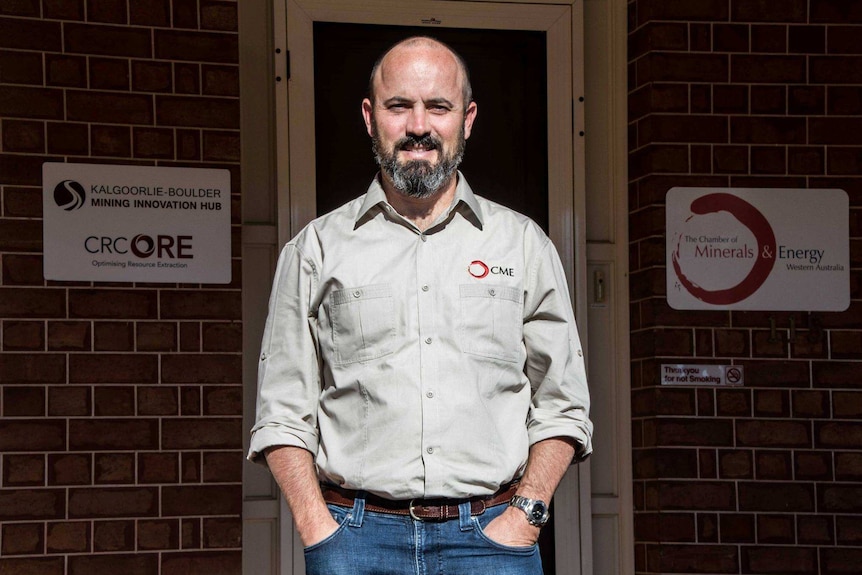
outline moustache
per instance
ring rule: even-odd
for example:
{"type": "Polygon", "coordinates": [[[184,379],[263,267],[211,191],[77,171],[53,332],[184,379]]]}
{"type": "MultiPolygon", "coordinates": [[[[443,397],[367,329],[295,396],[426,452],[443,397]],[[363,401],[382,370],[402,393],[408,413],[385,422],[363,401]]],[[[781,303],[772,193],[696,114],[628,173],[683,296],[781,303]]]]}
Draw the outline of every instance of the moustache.
{"type": "Polygon", "coordinates": [[[436,138],[429,134],[420,137],[414,136],[408,136],[397,141],[395,145],[395,149],[400,151],[418,147],[424,148],[426,150],[435,150],[442,147],[442,143],[436,138]]]}

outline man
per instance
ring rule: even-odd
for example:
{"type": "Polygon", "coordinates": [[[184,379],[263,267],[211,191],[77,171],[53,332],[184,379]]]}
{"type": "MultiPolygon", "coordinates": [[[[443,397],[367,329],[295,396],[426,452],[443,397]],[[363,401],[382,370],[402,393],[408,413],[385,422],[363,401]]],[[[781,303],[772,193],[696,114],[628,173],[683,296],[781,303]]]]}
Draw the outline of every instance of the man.
{"type": "Polygon", "coordinates": [[[308,574],[491,573],[537,575],[542,573],[536,540],[547,518],[547,504],[570,463],[590,455],[592,427],[582,354],[561,263],[547,236],[530,219],[473,194],[458,168],[477,113],[465,64],[453,50],[432,38],[413,37],[396,44],[375,63],[362,112],[380,170],[365,195],[312,222],[284,247],[276,273],[260,358],[258,413],[251,440],[249,459],[266,461],[285,495],[305,550],[308,574]]]}

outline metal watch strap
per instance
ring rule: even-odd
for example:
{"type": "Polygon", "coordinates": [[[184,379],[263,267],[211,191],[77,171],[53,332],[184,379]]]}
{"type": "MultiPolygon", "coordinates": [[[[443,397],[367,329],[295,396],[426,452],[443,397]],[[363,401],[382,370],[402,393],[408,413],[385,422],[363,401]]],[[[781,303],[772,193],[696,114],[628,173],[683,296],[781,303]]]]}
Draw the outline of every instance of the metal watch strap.
{"type": "Polygon", "coordinates": [[[535,526],[542,527],[547,523],[550,515],[547,505],[544,501],[536,500],[518,495],[514,495],[510,501],[509,505],[522,510],[525,514],[529,523],[535,526]]]}

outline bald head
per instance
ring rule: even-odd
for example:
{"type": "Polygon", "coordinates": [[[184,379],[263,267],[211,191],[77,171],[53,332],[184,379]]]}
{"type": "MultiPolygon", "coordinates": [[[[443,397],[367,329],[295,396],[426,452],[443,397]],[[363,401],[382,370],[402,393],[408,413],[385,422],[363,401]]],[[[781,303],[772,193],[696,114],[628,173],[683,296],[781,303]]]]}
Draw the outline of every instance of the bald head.
{"type": "Polygon", "coordinates": [[[368,88],[368,97],[371,102],[375,103],[376,88],[379,81],[385,76],[387,64],[394,59],[409,57],[411,52],[422,51],[428,51],[439,52],[442,60],[450,59],[457,68],[459,72],[463,102],[465,110],[472,100],[472,90],[469,77],[469,71],[462,57],[446,44],[430,37],[422,36],[414,36],[396,43],[379,57],[372,68],[368,88]]]}

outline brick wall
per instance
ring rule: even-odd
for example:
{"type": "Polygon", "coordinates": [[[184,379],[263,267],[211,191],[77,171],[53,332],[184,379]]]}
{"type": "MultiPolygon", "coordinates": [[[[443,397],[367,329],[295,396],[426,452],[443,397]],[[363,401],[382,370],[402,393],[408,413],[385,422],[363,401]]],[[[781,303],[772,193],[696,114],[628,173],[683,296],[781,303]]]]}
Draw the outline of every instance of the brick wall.
{"type": "Polygon", "coordinates": [[[0,8],[0,374],[0,574],[185,575],[240,572],[242,428],[239,226],[239,86],[236,0],[2,0],[0,8]],[[48,282],[42,278],[41,165],[45,160],[105,163],[228,168],[232,173],[234,240],[233,284],[225,286],[48,282]]]}
{"type": "Polygon", "coordinates": [[[862,3],[842,0],[698,0],[694,1],[636,0],[629,2],[630,231],[634,477],[637,572],[642,573],[743,573],[846,574],[862,572],[862,284],[862,19],[862,3]],[[695,312],[671,310],[666,301],[665,277],[664,196],[672,186],[842,188],[851,196],[851,307],[844,313],[695,312]],[[659,384],[660,363],[732,363],[745,366],[744,388],[662,388],[659,384]]]}

